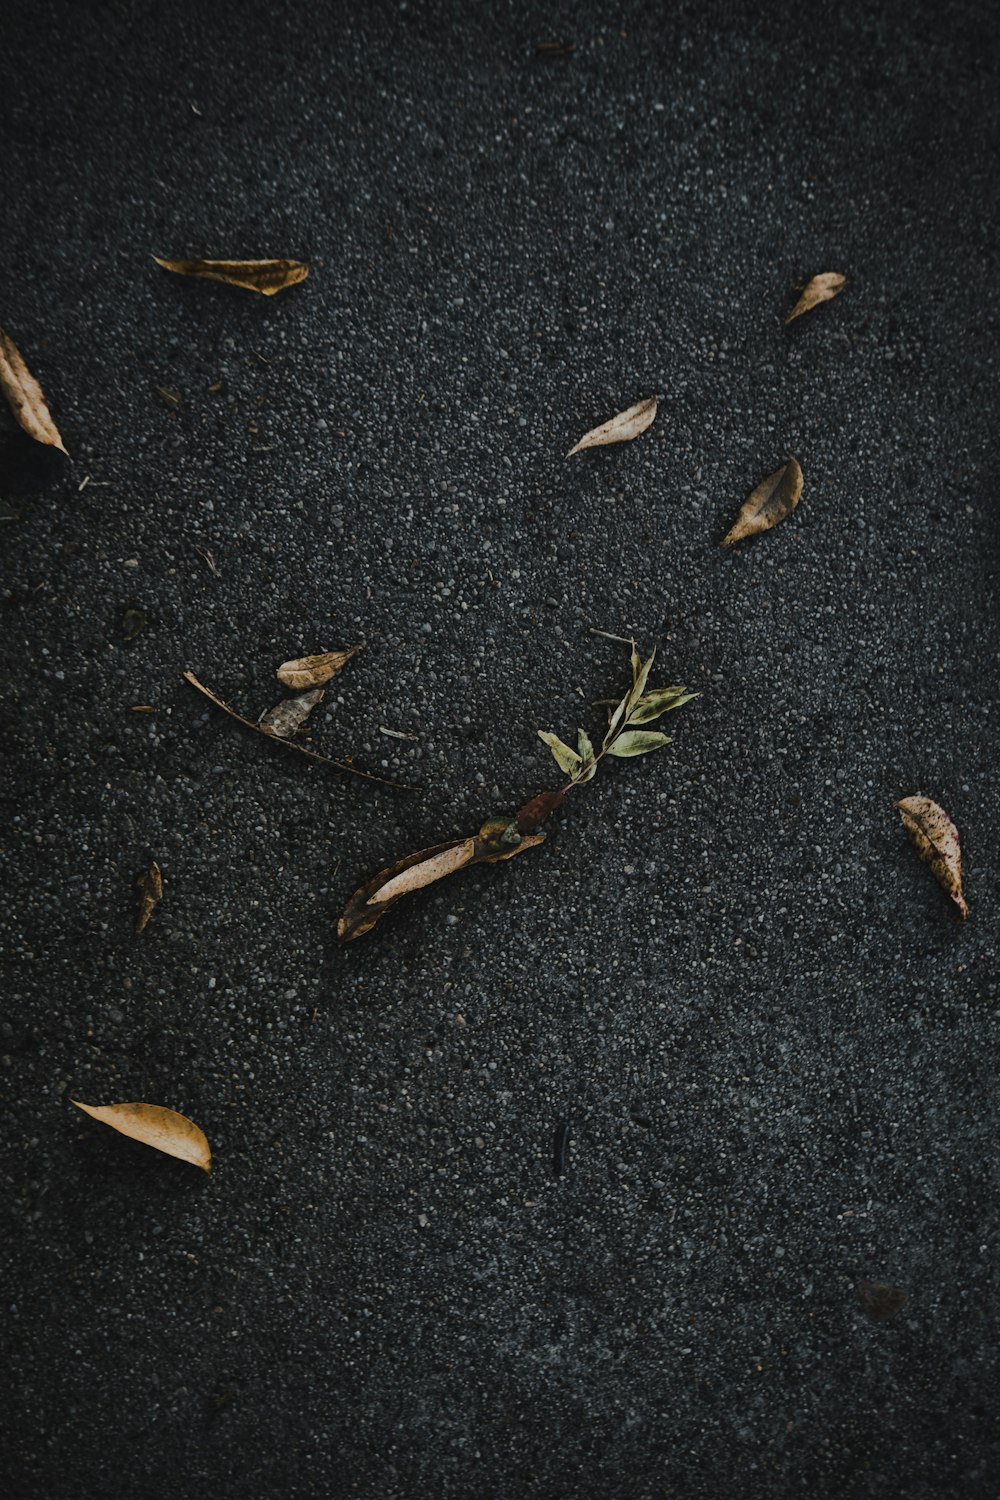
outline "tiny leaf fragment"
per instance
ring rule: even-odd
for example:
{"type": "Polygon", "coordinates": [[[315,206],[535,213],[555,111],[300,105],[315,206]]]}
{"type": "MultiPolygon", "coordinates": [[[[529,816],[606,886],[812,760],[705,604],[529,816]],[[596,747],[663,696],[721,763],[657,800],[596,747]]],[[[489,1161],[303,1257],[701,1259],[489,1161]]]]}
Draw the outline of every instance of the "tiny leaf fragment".
{"type": "Polygon", "coordinates": [[[90,1106],[74,1099],[72,1103],[87,1114],[122,1134],[147,1145],[161,1152],[192,1164],[207,1172],[211,1171],[211,1150],[207,1139],[201,1129],[185,1116],[168,1108],[141,1102],[131,1102],[102,1106],[90,1106]]]}
{"type": "Polygon", "coordinates": [[[313,709],[325,697],[325,689],[315,688],[282,701],[262,716],[260,720],[260,727],[267,733],[283,738],[290,738],[302,728],[313,709]]]}
{"type": "Polygon", "coordinates": [[[797,460],[793,457],[758,485],[739,511],[736,522],[720,544],[724,548],[747,537],[769,530],[790,515],[798,503],[803,487],[803,474],[797,460]]]}
{"type": "Polygon", "coordinates": [[[285,686],[297,691],[324,685],[340,672],[349,660],[362,648],[360,644],[345,650],[326,652],[286,661],[277,670],[277,678],[285,686]]]}
{"type": "Polygon", "coordinates": [[[183,259],[172,260],[153,256],[154,261],[164,269],[181,275],[218,281],[270,296],[301,282],[310,274],[308,264],[292,259],[233,260],[183,259]]]}
{"type": "Polygon", "coordinates": [[[968,908],[962,888],[961,851],[958,830],[948,815],[937,803],[926,797],[914,796],[903,799],[896,804],[907,832],[921,860],[928,864],[939,883],[958,908],[963,920],[968,916],[968,908]]]}
{"type": "Polygon", "coordinates": [[[147,869],[138,876],[136,881],[139,891],[139,905],[135,928],[136,935],[142,933],[147,926],[154,908],[162,897],[163,890],[162,875],[157,862],[153,860],[147,869]]]}
{"type": "Polygon", "coordinates": [[[54,447],[65,454],[66,450],[48,408],[41,386],[28,369],[19,351],[5,331],[0,327],[0,387],[17,422],[31,438],[42,444],[54,447]]]}
{"type": "Polygon", "coordinates": [[[608,748],[607,753],[612,756],[620,758],[630,758],[646,754],[658,749],[670,742],[670,737],[658,731],[627,730],[618,736],[608,748]]]}
{"type": "Polygon", "coordinates": [[[120,623],[122,638],[127,642],[132,642],[145,627],[148,622],[146,614],[140,609],[133,607],[129,607],[124,610],[120,623]]]}
{"type": "Polygon", "coordinates": [[[839,273],[829,272],[814,276],[806,285],[793,309],[784,320],[786,326],[796,318],[820,304],[836,297],[846,284],[846,277],[839,273]]]}
{"type": "Polygon", "coordinates": [[[658,398],[654,397],[639,402],[619,413],[607,422],[588,431],[568,453],[567,457],[585,449],[633,440],[651,425],[657,413],[658,398]]]}

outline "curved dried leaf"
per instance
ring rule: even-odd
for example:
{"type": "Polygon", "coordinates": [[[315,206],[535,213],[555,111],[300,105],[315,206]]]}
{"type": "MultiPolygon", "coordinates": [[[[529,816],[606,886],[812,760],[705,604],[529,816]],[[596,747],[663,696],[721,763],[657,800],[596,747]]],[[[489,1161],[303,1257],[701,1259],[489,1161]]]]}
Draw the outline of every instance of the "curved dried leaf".
{"type": "Polygon", "coordinates": [[[316,688],[282,701],[261,717],[259,726],[267,733],[288,739],[300,730],[314,708],[325,697],[325,688],[316,688]]]}
{"type": "Polygon", "coordinates": [[[609,755],[619,758],[630,758],[646,754],[658,749],[670,742],[670,737],[658,731],[628,730],[619,735],[607,751],[609,755]]]}
{"type": "Polygon", "coordinates": [[[786,463],[760,483],[742,507],[734,524],[720,545],[727,548],[735,542],[770,529],[791,514],[798,503],[803,488],[803,474],[797,461],[793,456],[786,463]]]}
{"type": "Polygon", "coordinates": [[[354,893],[338,923],[338,936],[347,942],[371,930],[391,906],[403,896],[432,884],[450,874],[479,863],[494,863],[507,860],[544,841],[544,834],[526,833],[514,848],[498,849],[482,836],[447,841],[404,857],[383,869],[354,893]]]}
{"type": "Polygon", "coordinates": [[[627,722],[630,726],[652,722],[666,712],[680,707],[701,694],[688,692],[685,687],[673,687],[646,693],[631,713],[627,722]]]}
{"type": "Polygon", "coordinates": [[[814,276],[805,287],[793,309],[784,320],[786,325],[818,304],[828,301],[837,296],[846,283],[846,278],[840,273],[829,272],[814,276]]]}
{"type": "Polygon", "coordinates": [[[632,440],[643,432],[652,424],[657,412],[658,398],[654,397],[641,401],[621,412],[607,422],[587,432],[566,456],[570,456],[584,449],[632,440]]]}
{"type": "Polygon", "coordinates": [[[181,275],[218,281],[270,296],[286,288],[302,282],[309,274],[308,264],[290,259],[238,260],[168,259],[153,256],[154,261],[164,269],[181,275]]]}
{"type": "Polygon", "coordinates": [[[162,876],[159,865],[154,859],[147,869],[138,876],[136,882],[140,892],[139,906],[135,928],[136,934],[142,933],[147,925],[153,910],[162,897],[162,876]]]}
{"type": "Polygon", "coordinates": [[[911,840],[920,858],[929,865],[937,880],[958,908],[963,919],[969,914],[962,888],[960,837],[956,827],[946,812],[931,799],[919,795],[900,800],[896,805],[911,840]]]}
{"type": "Polygon", "coordinates": [[[166,1154],[188,1162],[207,1172],[211,1171],[211,1152],[208,1141],[201,1129],[185,1116],[168,1108],[140,1102],[132,1102],[103,1106],[91,1106],[72,1099],[74,1105],[92,1117],[119,1132],[166,1154]]]}
{"type": "Polygon", "coordinates": [[[560,768],[567,774],[573,775],[580,769],[582,764],[581,757],[552,732],[538,730],[538,737],[547,745],[560,768]]]}
{"type": "Polygon", "coordinates": [[[321,653],[287,661],[278,668],[276,674],[279,681],[285,686],[297,691],[324,685],[337,675],[351,658],[363,648],[360,644],[344,650],[321,653]]]}
{"type": "Polygon", "coordinates": [[[0,327],[0,386],[18,424],[35,441],[53,447],[66,454],[66,450],[49,411],[41,386],[28,369],[19,351],[5,331],[0,327]]]}

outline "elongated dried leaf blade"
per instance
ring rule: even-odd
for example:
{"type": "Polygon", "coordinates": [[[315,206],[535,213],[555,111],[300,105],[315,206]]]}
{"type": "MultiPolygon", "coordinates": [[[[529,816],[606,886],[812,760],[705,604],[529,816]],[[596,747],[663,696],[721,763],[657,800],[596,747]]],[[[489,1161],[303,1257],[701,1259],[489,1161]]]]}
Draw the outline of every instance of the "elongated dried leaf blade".
{"type": "Polygon", "coordinates": [[[480,836],[447,841],[407,856],[386,867],[358,889],[352,897],[338,923],[338,937],[348,941],[367,933],[401,897],[432,884],[448,875],[476,864],[505,861],[544,841],[545,835],[530,832],[512,849],[498,849],[480,836]]]}
{"type": "Polygon", "coordinates": [[[784,321],[786,326],[796,318],[820,304],[836,297],[846,284],[846,277],[839,273],[827,272],[813,277],[804,288],[796,304],[784,321]]]}
{"type": "Polygon", "coordinates": [[[290,738],[302,728],[314,708],[325,697],[325,688],[315,688],[282,701],[261,717],[260,726],[265,732],[283,738],[290,738]]]}
{"type": "Polygon", "coordinates": [[[936,803],[927,797],[913,796],[901,800],[896,805],[911,840],[921,860],[928,864],[939,883],[959,909],[962,919],[968,917],[968,908],[962,887],[961,850],[958,830],[946,812],[936,803]]]}
{"type": "Polygon", "coordinates": [[[566,455],[571,456],[581,450],[633,440],[651,425],[657,413],[658,399],[654,397],[639,402],[621,412],[607,422],[587,432],[566,455]]]}
{"type": "Polygon", "coordinates": [[[139,889],[139,906],[135,928],[136,935],[142,933],[149,921],[154,908],[162,897],[163,888],[161,871],[155,859],[137,878],[136,882],[139,889]]]}
{"type": "Polygon", "coordinates": [[[799,502],[803,486],[803,474],[797,460],[793,457],[759,484],[741,508],[735,523],[720,545],[727,547],[750,536],[769,530],[790,515],[799,502]]]}
{"type": "Polygon", "coordinates": [[[617,758],[631,758],[652,752],[670,743],[670,737],[658,731],[627,730],[618,736],[608,750],[608,754],[617,758]]]}
{"type": "Polygon", "coordinates": [[[320,653],[286,661],[277,669],[276,676],[282,684],[296,691],[324,685],[340,672],[350,659],[363,648],[360,644],[344,650],[320,653]]]}
{"type": "Polygon", "coordinates": [[[286,288],[302,282],[309,274],[309,265],[293,259],[229,260],[185,259],[173,260],[153,256],[154,261],[164,269],[185,276],[212,280],[254,291],[266,296],[272,296],[286,288]]]}
{"type": "Polygon", "coordinates": [[[124,1135],[141,1142],[161,1152],[192,1164],[207,1172],[211,1171],[211,1150],[207,1139],[201,1129],[185,1116],[168,1108],[141,1102],[120,1103],[106,1106],[91,1106],[72,1099],[73,1104],[92,1117],[124,1135]]]}
{"type": "Polygon", "coordinates": [[[16,346],[4,330],[0,327],[0,386],[17,423],[35,441],[68,453],[52,418],[41,386],[29,370],[16,346]]]}

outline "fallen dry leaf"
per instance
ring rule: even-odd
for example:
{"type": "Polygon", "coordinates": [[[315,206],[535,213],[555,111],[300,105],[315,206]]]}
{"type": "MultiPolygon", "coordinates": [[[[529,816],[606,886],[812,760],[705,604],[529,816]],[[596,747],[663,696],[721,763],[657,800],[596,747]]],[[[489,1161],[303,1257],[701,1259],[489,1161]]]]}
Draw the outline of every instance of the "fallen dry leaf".
{"type": "Polygon", "coordinates": [[[294,690],[300,690],[324,685],[337,675],[351,658],[363,648],[360,644],[342,651],[332,651],[290,660],[282,664],[277,670],[277,678],[284,685],[294,690]]]}
{"type": "Polygon", "coordinates": [[[770,529],[788,516],[798,503],[803,488],[803,475],[797,460],[793,457],[759,484],[741,508],[734,525],[722,541],[721,546],[728,547],[735,542],[770,529]]]}
{"type": "Polygon", "coordinates": [[[315,688],[309,691],[284,700],[261,717],[260,726],[265,732],[285,738],[291,737],[301,728],[314,708],[325,697],[325,689],[315,688]]]}
{"type": "Polygon", "coordinates": [[[960,839],[958,831],[948,815],[938,804],[926,797],[914,796],[900,800],[896,805],[911,840],[920,858],[929,865],[939,883],[958,907],[963,919],[969,914],[962,888],[960,839]]]}
{"type": "Polygon", "coordinates": [[[384,868],[354,893],[338,923],[338,936],[346,941],[367,933],[402,896],[423,888],[457,871],[479,863],[493,863],[507,860],[544,841],[545,835],[534,833],[523,836],[513,848],[500,848],[481,832],[478,836],[447,841],[409,855],[384,868]]]}
{"type": "Polygon", "coordinates": [[[805,287],[793,309],[784,320],[785,325],[819,304],[830,300],[838,295],[846,283],[846,278],[840,273],[829,272],[814,276],[805,287]]]}
{"type": "Polygon", "coordinates": [[[155,859],[147,869],[138,876],[136,882],[140,894],[138,911],[135,928],[136,935],[143,932],[149,921],[153,910],[162,897],[163,888],[161,871],[155,859]]]}
{"type": "Polygon", "coordinates": [[[633,440],[651,425],[657,413],[658,398],[654,397],[641,401],[621,412],[607,422],[587,432],[566,456],[571,456],[581,450],[633,440]]]}
{"type": "Polygon", "coordinates": [[[176,413],[179,409],[182,403],[182,393],[176,389],[156,384],[155,389],[157,393],[171,412],[176,413]]]}
{"type": "Polygon", "coordinates": [[[119,1132],[164,1153],[188,1162],[207,1172],[211,1171],[211,1152],[208,1141],[201,1129],[185,1116],[168,1108],[140,1102],[130,1102],[104,1106],[90,1106],[74,1099],[72,1103],[90,1116],[119,1132]]]}
{"type": "Polygon", "coordinates": [[[16,420],[23,430],[37,442],[54,447],[65,454],[67,452],[49,411],[41,386],[28,369],[16,346],[4,330],[0,327],[0,385],[16,420]]]}
{"type": "Polygon", "coordinates": [[[301,261],[287,259],[245,260],[164,259],[154,256],[154,261],[164,269],[181,275],[218,281],[271,296],[288,287],[302,282],[309,274],[309,266],[301,261]]]}
{"type": "Polygon", "coordinates": [[[364,780],[388,786],[398,790],[413,790],[409,786],[362,770],[347,762],[328,757],[293,739],[284,738],[272,733],[241,715],[201,683],[193,673],[186,670],[183,674],[184,680],[210,700],[215,706],[244,727],[262,735],[273,744],[278,744],[302,754],[315,761],[330,765],[364,780]]]}

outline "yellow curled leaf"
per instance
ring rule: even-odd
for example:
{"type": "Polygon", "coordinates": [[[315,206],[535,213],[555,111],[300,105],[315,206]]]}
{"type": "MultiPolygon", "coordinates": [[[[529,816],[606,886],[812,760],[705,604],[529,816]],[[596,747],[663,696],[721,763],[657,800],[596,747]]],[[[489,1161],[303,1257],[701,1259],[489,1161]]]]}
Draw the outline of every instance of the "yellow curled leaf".
{"type": "Polygon", "coordinates": [[[72,1103],[90,1116],[127,1136],[166,1154],[188,1162],[207,1172],[211,1171],[211,1152],[207,1138],[198,1126],[185,1116],[168,1108],[141,1102],[120,1103],[106,1106],[90,1106],[74,1099],[72,1103]]]}
{"type": "Polygon", "coordinates": [[[837,296],[846,283],[846,278],[841,273],[829,272],[814,276],[805,287],[793,309],[784,320],[786,325],[798,317],[816,306],[837,296]]]}
{"type": "Polygon", "coordinates": [[[297,260],[283,259],[243,260],[167,259],[153,256],[154,261],[164,269],[181,275],[218,281],[269,296],[303,281],[310,274],[308,265],[297,260]]]}

